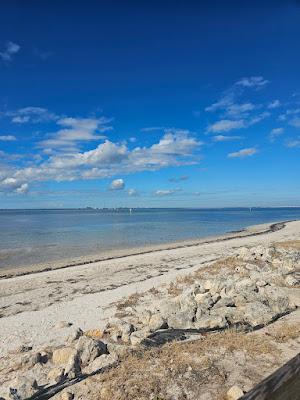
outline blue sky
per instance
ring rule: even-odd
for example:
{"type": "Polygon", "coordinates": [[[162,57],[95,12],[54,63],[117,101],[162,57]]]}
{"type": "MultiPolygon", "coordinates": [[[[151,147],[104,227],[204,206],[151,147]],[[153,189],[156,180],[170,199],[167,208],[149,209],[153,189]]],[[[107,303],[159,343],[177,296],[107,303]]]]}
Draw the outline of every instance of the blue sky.
{"type": "Polygon", "coordinates": [[[43,2],[31,0],[26,2],[12,0],[1,5],[0,26],[0,208],[149,206],[154,207],[199,207],[300,205],[299,162],[300,138],[300,3],[296,1],[129,1],[43,2]]]}

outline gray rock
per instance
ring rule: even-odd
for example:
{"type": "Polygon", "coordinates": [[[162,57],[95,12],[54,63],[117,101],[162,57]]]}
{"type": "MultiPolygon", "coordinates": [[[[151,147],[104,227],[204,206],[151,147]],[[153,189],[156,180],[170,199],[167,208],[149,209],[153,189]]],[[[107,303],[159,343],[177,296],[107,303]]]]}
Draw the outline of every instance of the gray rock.
{"type": "Polygon", "coordinates": [[[58,383],[62,382],[65,378],[65,372],[64,368],[57,367],[52,369],[51,369],[47,375],[47,378],[50,383],[58,383]]]}
{"type": "Polygon", "coordinates": [[[36,380],[23,377],[19,377],[14,380],[9,386],[8,393],[8,398],[14,400],[23,400],[28,399],[35,394],[38,390],[38,388],[36,380]]]}
{"type": "Polygon", "coordinates": [[[101,370],[101,369],[116,366],[118,363],[118,358],[116,355],[108,354],[110,355],[105,354],[95,359],[95,360],[82,370],[83,373],[88,374],[92,374],[101,370]]]}
{"type": "Polygon", "coordinates": [[[237,313],[240,313],[240,320],[250,324],[253,328],[267,325],[269,323],[277,316],[277,313],[272,311],[269,307],[262,303],[258,301],[249,303],[243,306],[238,308],[237,313]]]}
{"type": "Polygon", "coordinates": [[[74,342],[80,338],[84,333],[82,329],[81,328],[78,328],[74,329],[68,337],[67,339],[67,343],[71,343],[70,344],[74,342]]]}
{"type": "Polygon", "coordinates": [[[227,327],[228,325],[225,317],[220,315],[207,315],[209,316],[204,316],[199,319],[195,322],[194,327],[198,329],[218,329],[227,327]]]}
{"type": "Polygon", "coordinates": [[[143,340],[147,338],[150,332],[149,330],[144,328],[144,329],[132,332],[130,336],[130,341],[132,346],[136,346],[140,344],[143,340]]]}
{"type": "Polygon", "coordinates": [[[101,341],[93,339],[89,337],[85,336],[81,336],[78,340],[76,344],[76,349],[80,358],[82,367],[83,366],[85,366],[99,356],[107,353],[107,348],[106,344],[101,341]]]}
{"type": "Polygon", "coordinates": [[[169,326],[168,325],[166,321],[161,315],[162,314],[156,313],[158,314],[153,314],[150,319],[148,325],[149,330],[152,332],[154,332],[160,329],[165,329],[169,326]]]}

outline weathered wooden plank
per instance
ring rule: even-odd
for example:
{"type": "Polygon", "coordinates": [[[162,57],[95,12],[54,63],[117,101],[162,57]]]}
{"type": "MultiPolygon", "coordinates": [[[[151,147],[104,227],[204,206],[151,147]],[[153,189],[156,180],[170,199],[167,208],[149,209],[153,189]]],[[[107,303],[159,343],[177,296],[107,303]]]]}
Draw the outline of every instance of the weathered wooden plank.
{"type": "Polygon", "coordinates": [[[300,400],[300,353],[285,364],[243,396],[240,400],[300,400]]]}

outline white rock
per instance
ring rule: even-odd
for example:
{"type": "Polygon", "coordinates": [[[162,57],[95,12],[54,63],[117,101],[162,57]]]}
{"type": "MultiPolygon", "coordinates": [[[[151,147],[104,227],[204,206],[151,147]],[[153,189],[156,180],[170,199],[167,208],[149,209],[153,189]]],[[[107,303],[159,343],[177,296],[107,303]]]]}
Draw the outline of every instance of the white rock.
{"type": "Polygon", "coordinates": [[[96,358],[96,359],[81,371],[86,374],[91,374],[96,372],[104,368],[112,367],[117,365],[118,361],[118,357],[116,355],[108,354],[110,355],[105,354],[96,358]]]}
{"type": "Polygon", "coordinates": [[[235,385],[231,387],[226,394],[226,400],[237,400],[241,398],[244,394],[244,392],[237,386],[235,385]]]}

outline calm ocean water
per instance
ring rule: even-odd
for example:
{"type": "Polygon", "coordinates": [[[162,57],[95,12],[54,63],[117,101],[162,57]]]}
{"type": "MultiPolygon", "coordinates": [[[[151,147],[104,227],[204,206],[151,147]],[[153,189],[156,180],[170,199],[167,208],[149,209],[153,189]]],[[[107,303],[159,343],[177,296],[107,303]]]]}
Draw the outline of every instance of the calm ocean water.
{"type": "Polygon", "coordinates": [[[251,210],[239,208],[231,209],[134,209],[131,215],[128,210],[109,212],[89,210],[0,210],[0,268],[24,266],[58,261],[64,259],[71,259],[75,257],[92,257],[112,249],[118,249],[190,239],[194,239],[241,229],[249,225],[286,220],[300,219],[300,208],[255,208],[251,210]]]}

